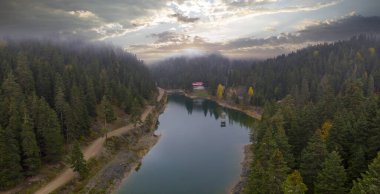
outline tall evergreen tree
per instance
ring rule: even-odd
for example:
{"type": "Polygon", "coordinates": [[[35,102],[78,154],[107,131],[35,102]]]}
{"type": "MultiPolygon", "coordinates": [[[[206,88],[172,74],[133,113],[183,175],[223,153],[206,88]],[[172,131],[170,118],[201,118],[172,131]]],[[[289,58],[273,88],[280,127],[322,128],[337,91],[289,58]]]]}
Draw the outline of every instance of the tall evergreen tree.
{"type": "Polygon", "coordinates": [[[323,161],[324,161],[326,156],[327,156],[327,151],[325,143],[322,138],[321,135],[320,130],[318,129],[309,141],[307,146],[302,152],[301,162],[300,166],[300,170],[303,177],[305,183],[309,189],[308,192],[314,192],[313,185],[319,171],[321,170],[323,161]]]}
{"type": "Polygon", "coordinates": [[[78,86],[74,85],[73,86],[70,93],[71,94],[70,99],[70,103],[72,111],[72,114],[75,116],[72,118],[75,125],[75,130],[78,130],[78,134],[80,134],[80,136],[87,135],[89,134],[90,122],[90,120],[85,101],[85,97],[83,93],[83,90],[78,88],[78,86]]]}
{"type": "Polygon", "coordinates": [[[106,96],[103,96],[100,106],[100,115],[104,120],[105,123],[109,123],[117,119],[116,118],[116,117],[111,103],[106,96]]]}
{"type": "Polygon", "coordinates": [[[377,156],[373,161],[368,167],[368,169],[364,174],[363,173],[361,178],[355,181],[354,180],[354,185],[350,193],[353,194],[376,194],[380,192],[380,151],[377,156]]]}
{"type": "Polygon", "coordinates": [[[55,89],[55,100],[54,107],[60,121],[61,126],[63,129],[63,125],[64,121],[63,116],[65,100],[64,86],[63,83],[61,76],[58,74],[57,76],[56,74],[55,89]]]}
{"type": "Polygon", "coordinates": [[[0,127],[0,184],[0,190],[11,188],[10,187],[14,186],[20,182],[23,178],[22,173],[22,168],[20,164],[21,160],[17,143],[17,141],[14,134],[10,128],[5,128],[0,127]]]}
{"type": "Polygon", "coordinates": [[[284,194],[303,194],[307,191],[307,187],[303,182],[302,176],[298,170],[294,170],[291,174],[288,175],[282,186],[284,194]]]}
{"type": "Polygon", "coordinates": [[[61,132],[59,123],[55,111],[49,107],[49,105],[42,97],[39,101],[39,106],[37,131],[39,139],[39,144],[41,149],[42,155],[46,161],[51,162],[55,162],[59,161],[62,156],[63,152],[63,138],[61,132]]]}
{"type": "Polygon", "coordinates": [[[281,193],[282,189],[282,184],[286,179],[289,168],[286,163],[286,162],[283,157],[283,155],[279,149],[276,149],[273,154],[270,161],[269,162],[269,171],[268,178],[269,176],[268,189],[270,189],[274,193],[281,193]]]}
{"type": "Polygon", "coordinates": [[[360,177],[360,173],[364,172],[366,169],[366,163],[367,165],[366,159],[366,155],[364,150],[362,146],[357,146],[356,148],[352,148],[352,152],[353,152],[348,162],[348,170],[347,168],[348,176],[349,180],[354,180],[360,177]]]}
{"type": "Polygon", "coordinates": [[[16,77],[17,81],[22,88],[25,92],[26,94],[30,94],[35,90],[34,86],[35,87],[34,81],[33,74],[29,67],[27,58],[24,53],[19,53],[17,57],[17,63],[16,72],[16,77]]]}
{"type": "Polygon", "coordinates": [[[275,139],[278,146],[281,152],[282,153],[283,153],[285,161],[286,161],[288,167],[293,168],[294,166],[294,158],[290,144],[288,143],[288,139],[285,133],[285,130],[281,127],[279,128],[278,128],[275,135],[275,139]]]}
{"type": "Polygon", "coordinates": [[[247,187],[248,193],[281,193],[282,184],[286,178],[289,169],[286,163],[280,150],[278,149],[271,130],[267,129],[266,130],[264,137],[254,146],[258,146],[254,150],[255,157],[252,168],[252,173],[249,178],[249,182],[247,187]]]}
{"type": "Polygon", "coordinates": [[[70,160],[71,168],[76,172],[78,172],[81,177],[81,178],[85,178],[88,174],[88,168],[85,160],[79,146],[78,142],[77,141],[74,145],[70,158],[70,160]]]}
{"type": "Polygon", "coordinates": [[[341,163],[343,161],[342,160],[339,154],[335,151],[333,151],[328,155],[326,159],[323,163],[322,165],[322,169],[318,174],[315,184],[315,189],[314,189],[316,194],[342,194],[346,193],[345,183],[347,178],[345,170],[341,163]]]}
{"type": "Polygon", "coordinates": [[[85,99],[88,113],[91,117],[95,117],[96,115],[96,107],[97,101],[94,86],[93,81],[88,78],[87,79],[86,84],[87,82],[86,89],[86,94],[85,99]]]}
{"type": "Polygon", "coordinates": [[[22,127],[21,138],[22,158],[22,162],[24,170],[26,176],[31,176],[36,174],[39,169],[41,165],[40,152],[40,150],[37,143],[36,138],[34,131],[34,125],[32,120],[27,112],[24,112],[24,115],[22,127]]]}

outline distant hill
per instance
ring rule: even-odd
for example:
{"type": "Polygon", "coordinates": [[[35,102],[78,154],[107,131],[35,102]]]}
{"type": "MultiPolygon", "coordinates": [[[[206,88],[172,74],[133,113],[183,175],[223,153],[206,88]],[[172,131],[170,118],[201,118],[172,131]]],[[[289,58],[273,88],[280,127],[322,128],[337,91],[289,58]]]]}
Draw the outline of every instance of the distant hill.
{"type": "Polygon", "coordinates": [[[152,71],[155,78],[160,86],[168,88],[180,88],[189,89],[192,81],[203,81],[208,85],[211,92],[215,93],[217,85],[220,83],[228,87],[241,85],[246,86],[254,86],[255,90],[254,101],[262,106],[265,100],[279,100],[285,97],[286,95],[291,94],[299,101],[305,102],[309,100],[316,101],[326,92],[330,91],[336,94],[340,93],[344,88],[345,83],[351,80],[358,80],[366,95],[380,90],[380,42],[378,38],[370,36],[362,35],[353,38],[347,41],[341,41],[329,44],[324,44],[308,47],[287,55],[282,55],[275,58],[259,62],[255,62],[232,60],[219,55],[213,55],[189,58],[183,57],[169,59],[152,66],[152,71]]]}

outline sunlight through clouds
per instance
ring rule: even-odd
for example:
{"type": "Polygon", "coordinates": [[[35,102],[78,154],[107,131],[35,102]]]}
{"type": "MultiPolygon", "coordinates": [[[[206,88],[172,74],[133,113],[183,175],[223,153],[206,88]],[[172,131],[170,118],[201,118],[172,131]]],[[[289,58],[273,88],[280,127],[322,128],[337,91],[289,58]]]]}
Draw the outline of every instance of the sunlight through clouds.
{"type": "Polygon", "coordinates": [[[254,57],[263,58],[278,54],[289,52],[305,45],[345,38],[364,31],[357,28],[349,30],[349,26],[355,26],[359,21],[362,29],[376,33],[378,30],[376,25],[379,19],[380,0],[364,0],[360,1],[352,0],[263,0],[154,0],[102,1],[96,0],[96,3],[69,0],[65,2],[45,0],[32,0],[28,3],[24,3],[23,0],[0,1],[0,24],[2,28],[0,35],[31,36],[57,36],[78,37],[96,41],[105,41],[122,47],[148,61],[152,61],[166,56],[171,56],[188,49],[211,52],[218,52],[228,55],[233,55],[238,50],[248,57],[255,53],[254,57]],[[326,40],[315,40],[314,32],[321,32],[326,33],[326,40]],[[337,31],[350,30],[343,36],[336,36],[337,31]],[[7,18],[13,18],[11,24],[7,18]],[[241,47],[243,43],[248,45],[241,47]]]}

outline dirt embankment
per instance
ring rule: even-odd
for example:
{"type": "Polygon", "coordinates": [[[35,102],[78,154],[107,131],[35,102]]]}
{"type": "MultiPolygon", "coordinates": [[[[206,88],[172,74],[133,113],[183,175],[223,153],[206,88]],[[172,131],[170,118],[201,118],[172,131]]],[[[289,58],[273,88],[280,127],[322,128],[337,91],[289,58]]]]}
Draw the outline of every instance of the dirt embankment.
{"type": "MultiPolygon", "coordinates": [[[[108,152],[116,152],[111,160],[94,176],[87,183],[80,191],[80,193],[115,193],[123,182],[133,171],[137,171],[140,167],[143,158],[158,141],[160,137],[154,134],[154,130],[158,121],[158,117],[163,111],[165,109],[166,101],[157,104],[157,108],[152,111],[150,118],[154,120],[147,122],[143,125],[121,136],[115,137],[106,145],[108,152]]],[[[68,188],[62,190],[58,193],[71,193],[73,188],[68,187],[68,188]]]]}

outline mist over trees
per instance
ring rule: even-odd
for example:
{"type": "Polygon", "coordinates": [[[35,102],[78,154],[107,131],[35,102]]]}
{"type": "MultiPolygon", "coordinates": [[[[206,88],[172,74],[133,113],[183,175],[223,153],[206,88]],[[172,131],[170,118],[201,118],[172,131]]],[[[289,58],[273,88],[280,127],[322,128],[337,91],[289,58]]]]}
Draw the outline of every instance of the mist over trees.
{"type": "MultiPolygon", "coordinates": [[[[133,55],[111,46],[91,44],[84,42],[55,42],[28,40],[22,41],[2,40],[0,46],[0,156],[0,189],[7,189],[22,181],[24,177],[32,176],[37,173],[42,164],[59,162],[62,158],[64,153],[64,144],[69,143],[88,136],[92,133],[91,126],[97,115],[97,108],[103,99],[107,99],[107,108],[114,106],[119,107],[128,114],[134,115],[143,106],[146,101],[151,99],[156,92],[155,84],[148,69],[144,66],[143,62],[133,55]]],[[[113,116],[107,111],[107,121],[112,121],[113,116]]]]}
{"type": "Polygon", "coordinates": [[[154,76],[160,86],[167,88],[176,88],[191,89],[191,82],[196,81],[203,81],[208,87],[210,92],[215,93],[218,84],[222,84],[228,87],[241,86],[254,86],[255,92],[253,103],[256,105],[264,106],[265,101],[276,100],[280,100],[290,94],[296,98],[297,103],[305,103],[309,101],[315,102],[319,101],[322,97],[330,92],[334,95],[344,92],[345,84],[351,80],[360,80],[363,90],[365,96],[379,90],[380,86],[379,45],[379,40],[375,37],[363,35],[354,37],[348,41],[341,41],[330,44],[322,44],[305,48],[287,55],[282,55],[275,58],[257,62],[237,60],[231,60],[220,55],[213,55],[189,58],[183,57],[167,59],[156,64],[151,67],[154,76]]]}

